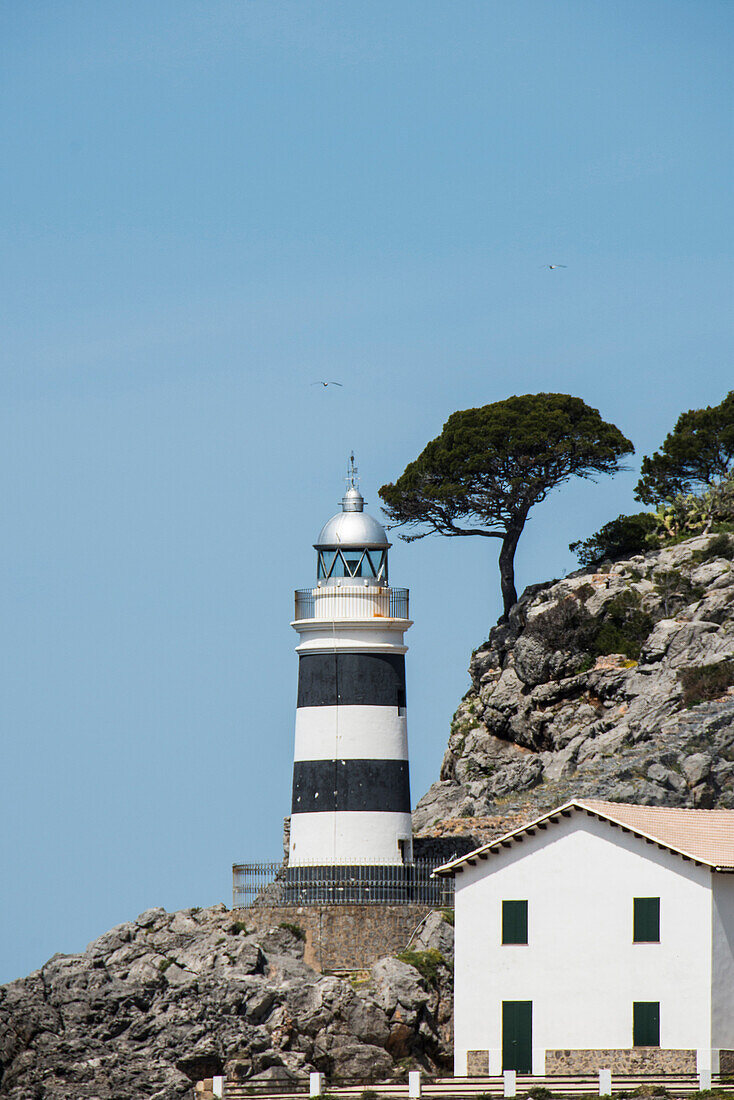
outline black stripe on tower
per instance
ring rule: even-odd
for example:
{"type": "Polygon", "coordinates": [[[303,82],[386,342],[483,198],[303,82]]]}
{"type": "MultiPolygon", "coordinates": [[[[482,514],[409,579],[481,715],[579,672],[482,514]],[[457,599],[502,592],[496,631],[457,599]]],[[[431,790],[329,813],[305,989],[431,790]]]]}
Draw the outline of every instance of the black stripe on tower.
{"type": "Polygon", "coordinates": [[[405,679],[405,660],[403,654],[366,652],[352,653],[319,653],[299,654],[298,707],[354,705],[396,706],[402,710],[406,707],[405,679]]]}
{"type": "Polygon", "coordinates": [[[344,760],[316,760],[296,761],[294,765],[292,813],[347,811],[376,811],[410,813],[409,765],[407,760],[348,759],[344,760]]]}

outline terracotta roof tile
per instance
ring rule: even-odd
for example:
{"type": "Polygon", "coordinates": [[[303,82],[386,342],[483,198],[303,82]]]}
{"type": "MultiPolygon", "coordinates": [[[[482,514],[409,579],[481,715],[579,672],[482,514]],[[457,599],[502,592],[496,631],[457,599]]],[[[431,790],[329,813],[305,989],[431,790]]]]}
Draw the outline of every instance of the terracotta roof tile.
{"type": "Polygon", "coordinates": [[[445,864],[434,873],[439,874],[460,871],[465,864],[474,863],[477,857],[485,859],[489,854],[510,846],[512,842],[547,822],[552,822],[578,811],[590,812],[687,857],[715,868],[734,871],[734,810],[707,810],[649,806],[586,799],[571,801],[497,838],[469,853],[445,864]]]}
{"type": "Polygon", "coordinates": [[[585,799],[577,801],[577,805],[591,810],[703,862],[716,866],[734,868],[734,811],[722,809],[705,810],[670,807],[652,807],[585,799]]]}

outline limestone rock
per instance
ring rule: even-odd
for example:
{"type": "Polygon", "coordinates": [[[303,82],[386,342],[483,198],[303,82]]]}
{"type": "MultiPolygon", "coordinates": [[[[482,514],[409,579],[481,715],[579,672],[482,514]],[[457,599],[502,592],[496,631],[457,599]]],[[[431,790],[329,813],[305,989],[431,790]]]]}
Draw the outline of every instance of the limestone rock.
{"type": "Polygon", "coordinates": [[[698,537],[590,572],[581,570],[562,580],[525,589],[506,622],[497,626],[471,657],[471,686],[454,716],[439,783],[433,785],[413,812],[416,833],[454,834],[465,821],[468,832],[486,839],[574,796],[662,805],[734,807],[734,676],[729,675],[733,690],[726,692],[726,677],[717,697],[697,701],[684,686],[692,678],[705,685],[707,668],[734,668],[734,564],[723,558],[705,559],[710,536],[698,537]]]}
{"type": "Polygon", "coordinates": [[[419,974],[413,967],[395,958],[386,958],[375,964],[371,970],[371,977],[374,984],[376,1001],[391,1018],[398,1010],[403,1021],[407,1022],[406,1015],[414,1019],[420,1010],[429,1000],[429,995],[419,974]]]}
{"type": "Polygon", "coordinates": [[[453,960],[454,940],[454,932],[453,923],[446,917],[450,914],[432,911],[425,920],[414,937],[411,946],[418,950],[427,951],[431,950],[438,951],[444,959],[449,961],[453,960]]]}
{"type": "Polygon", "coordinates": [[[681,767],[686,779],[691,787],[696,787],[708,778],[711,772],[712,761],[710,755],[706,753],[695,753],[683,760],[681,767]]]}
{"type": "MultiPolygon", "coordinates": [[[[349,981],[316,973],[303,963],[303,943],[287,929],[278,928],[259,936],[239,932],[225,906],[169,914],[157,907],[99,937],[80,955],[55,955],[39,972],[0,988],[0,1096],[13,1100],[85,1100],[168,1100],[192,1096],[195,1080],[223,1073],[252,1082],[299,1086],[315,1068],[332,1076],[368,1080],[389,1077],[396,1071],[394,1057],[410,1056],[419,1064],[446,1070],[450,1053],[450,997],[428,987],[418,970],[402,961],[384,960],[373,979],[354,988],[349,981]]],[[[427,942],[439,935],[438,925],[427,942]]]]}

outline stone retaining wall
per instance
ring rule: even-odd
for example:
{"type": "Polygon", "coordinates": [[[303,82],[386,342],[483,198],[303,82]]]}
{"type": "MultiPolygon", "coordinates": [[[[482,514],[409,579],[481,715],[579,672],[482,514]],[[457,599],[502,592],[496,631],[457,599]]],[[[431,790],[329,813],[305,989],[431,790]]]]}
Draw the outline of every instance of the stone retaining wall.
{"type": "Polygon", "coordinates": [[[596,1074],[601,1069],[611,1069],[612,1073],[627,1074],[696,1073],[696,1049],[665,1049],[649,1047],[617,1049],[547,1049],[545,1059],[545,1075],[569,1075],[596,1074]]]}
{"type": "Polygon", "coordinates": [[[244,922],[248,929],[262,932],[285,923],[299,927],[305,935],[304,961],[318,972],[368,968],[383,956],[396,954],[404,950],[412,934],[421,922],[431,911],[430,907],[412,904],[378,906],[356,904],[344,906],[259,907],[232,910],[232,918],[244,922]]]}

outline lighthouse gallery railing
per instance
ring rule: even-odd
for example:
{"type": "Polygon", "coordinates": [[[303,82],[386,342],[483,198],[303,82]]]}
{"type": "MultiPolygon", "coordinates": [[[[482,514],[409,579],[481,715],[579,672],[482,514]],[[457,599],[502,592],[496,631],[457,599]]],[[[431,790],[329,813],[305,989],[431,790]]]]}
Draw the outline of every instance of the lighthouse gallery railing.
{"type": "Polygon", "coordinates": [[[408,589],[371,586],[324,585],[325,586],[295,591],[295,619],[345,619],[386,618],[409,619],[409,594],[408,589]]]}
{"type": "Polygon", "coordinates": [[[453,906],[453,878],[431,878],[432,873],[441,863],[436,860],[417,860],[411,864],[381,865],[368,864],[302,865],[288,867],[283,863],[254,863],[233,865],[233,908],[268,907],[286,907],[302,905],[350,905],[421,904],[436,908],[453,906]]]}

